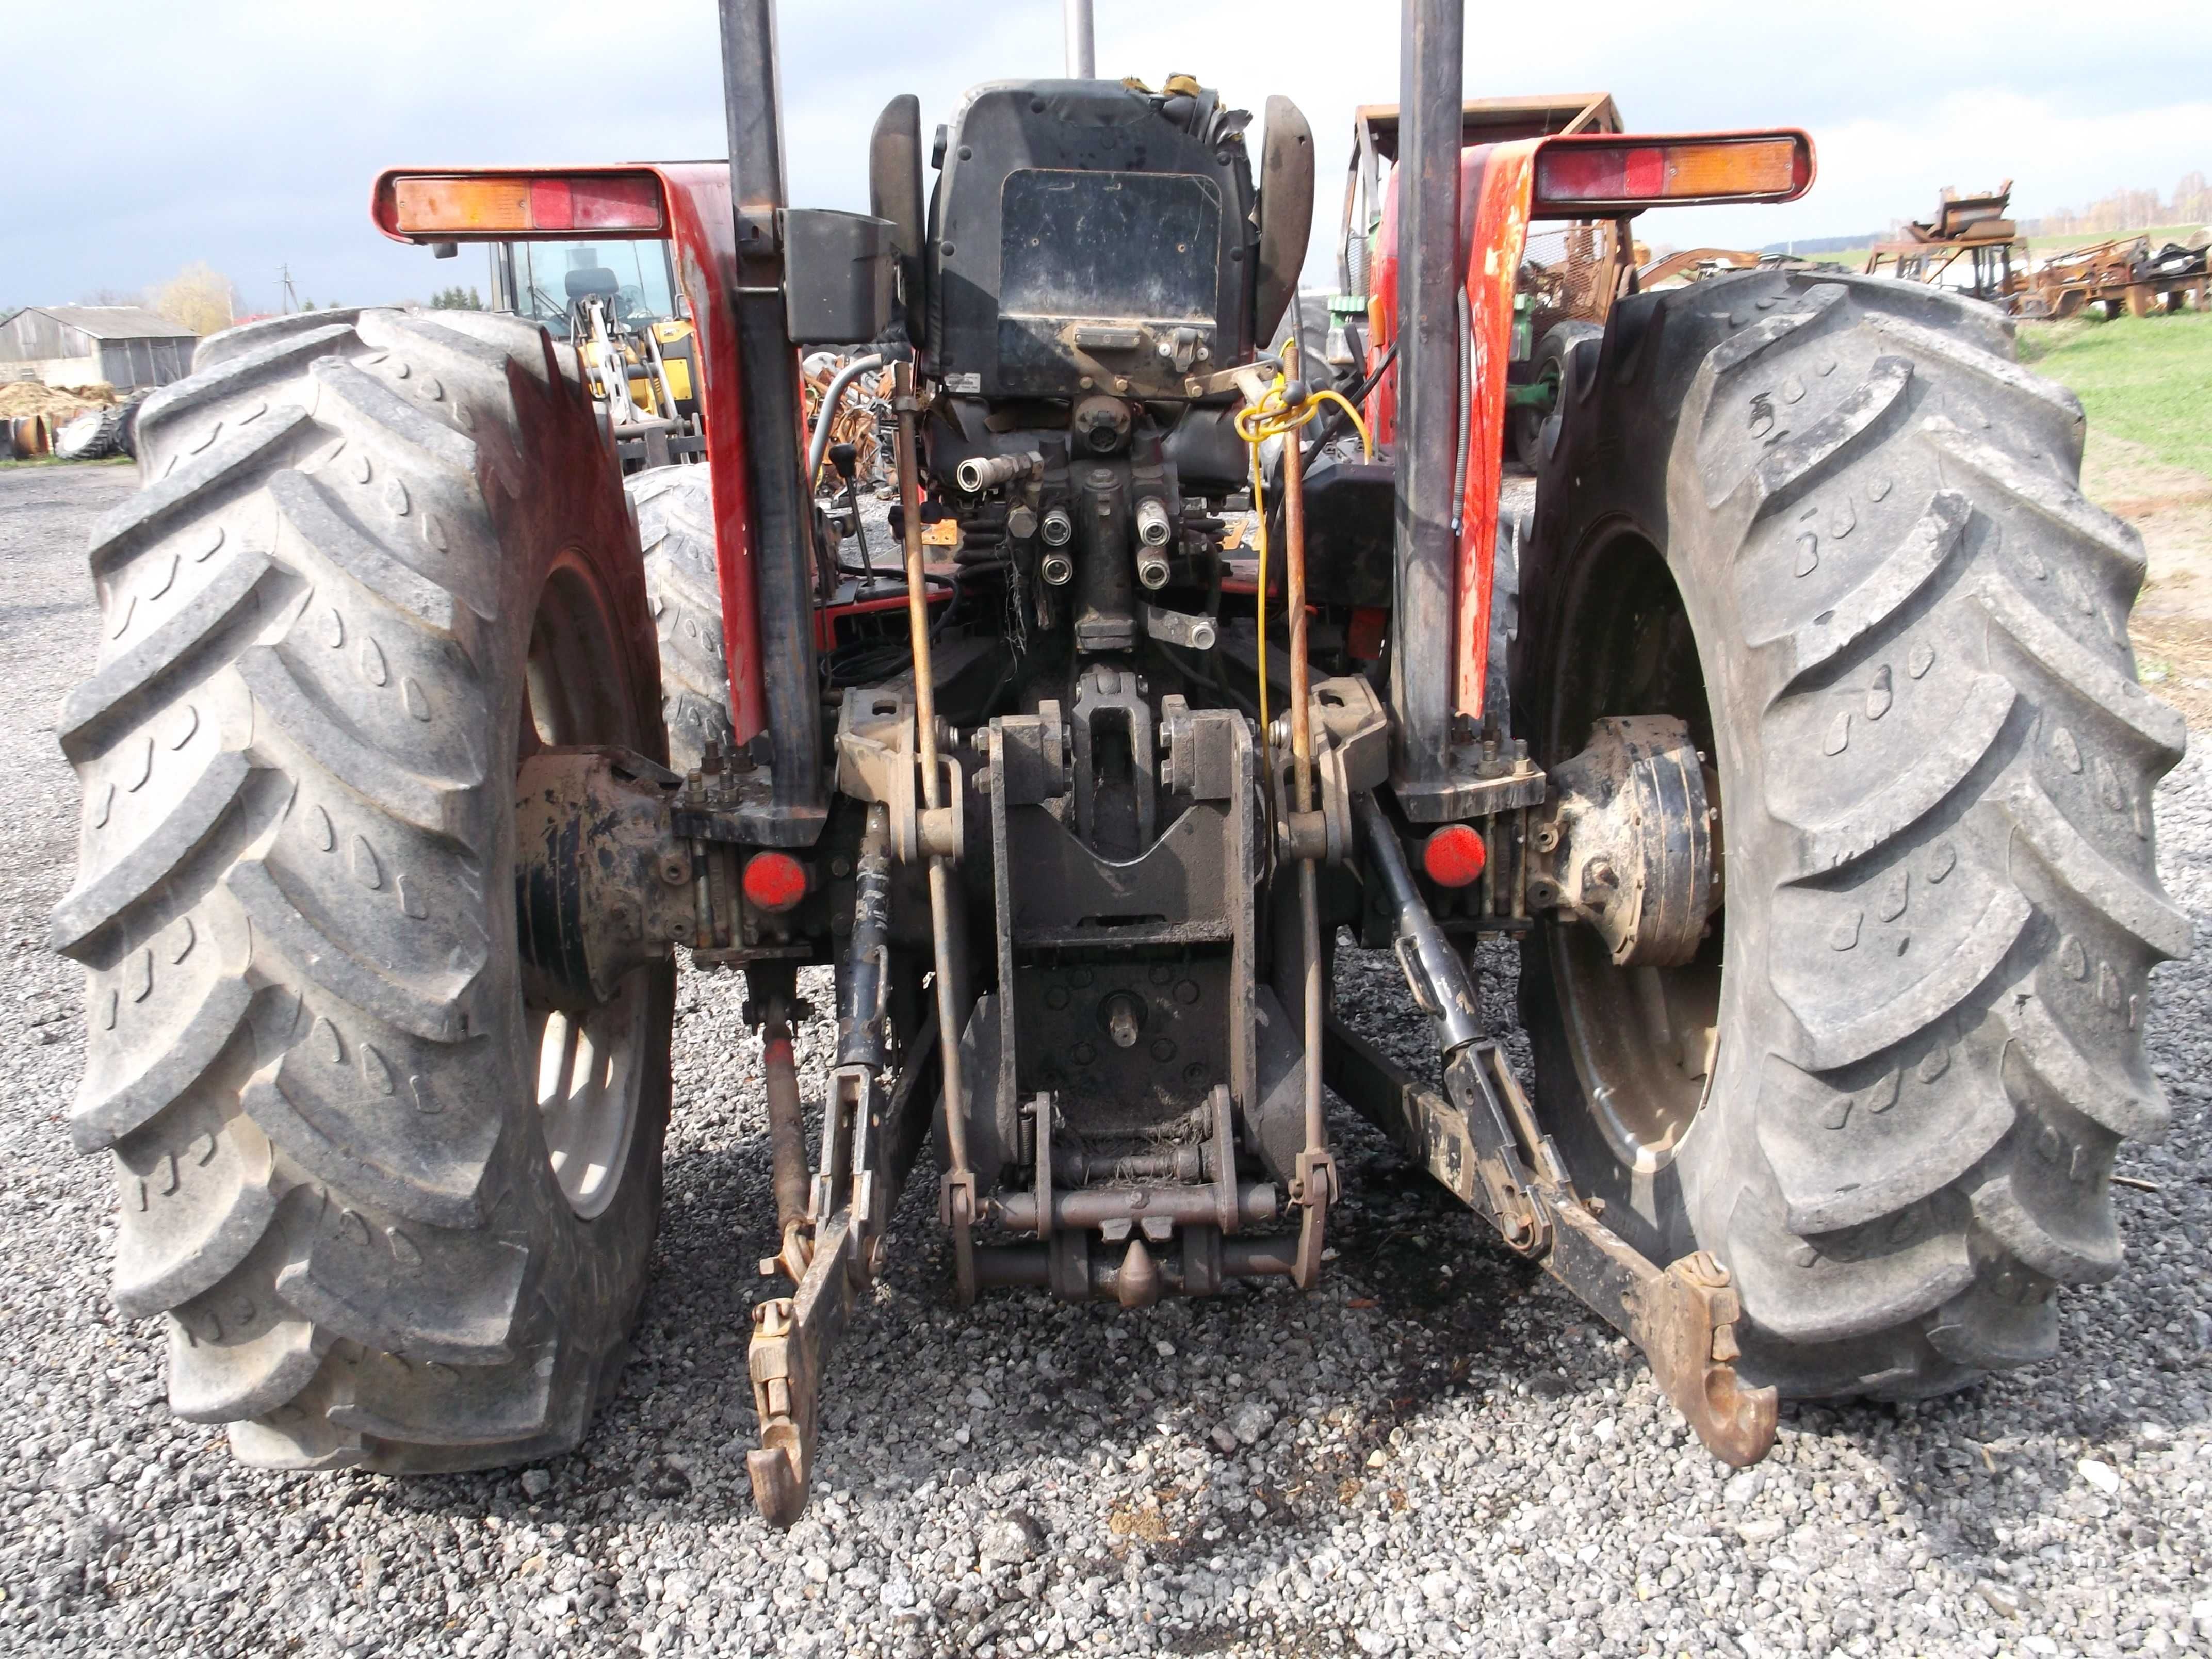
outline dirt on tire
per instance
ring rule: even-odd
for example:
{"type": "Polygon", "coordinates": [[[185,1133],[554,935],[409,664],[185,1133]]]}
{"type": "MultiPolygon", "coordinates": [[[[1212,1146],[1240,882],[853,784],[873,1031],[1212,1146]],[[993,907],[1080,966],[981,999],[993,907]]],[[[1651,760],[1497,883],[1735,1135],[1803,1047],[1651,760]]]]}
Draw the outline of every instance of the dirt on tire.
{"type": "Polygon", "coordinates": [[[672,969],[641,969],[633,1125],[613,1200],[587,1222],[563,1195],[540,1123],[543,1073],[520,985],[514,902],[514,778],[552,699],[599,709],[577,732],[660,755],[650,623],[614,465],[572,366],[537,327],[489,315],[379,310],[287,317],[210,338],[192,376],[145,400],[136,430],[143,489],[100,521],[88,553],[103,621],[97,669],[68,699],[58,726],[85,797],[79,881],[53,913],[52,944],[86,965],[89,1053],[70,1124],[80,1147],[112,1155],[119,1200],[114,1301],[128,1315],[167,1316],[170,1405],[183,1418],[228,1425],[234,1450],[256,1465],[447,1471],[538,1457],[575,1444],[614,1376],[653,1256],[667,1094],[672,969]],[[599,595],[605,681],[580,690],[541,659],[540,604],[558,581],[599,595]]]}
{"type": "Polygon", "coordinates": [[[654,469],[632,475],[624,483],[637,522],[648,598],[659,638],[663,717],[668,735],[671,767],[686,775],[699,767],[703,749],[711,741],[726,756],[735,748],[721,605],[718,582],[710,470],[701,464],[654,469]]]}
{"type": "Polygon", "coordinates": [[[1747,1371],[1793,1395],[1924,1395],[2055,1351],[2059,1287],[2110,1279],[2121,1261],[2108,1178],[2121,1139],[2158,1135],[2168,1109],[2144,1057],[2142,1019],[2150,967],[2190,949],[2191,924],[2164,896],[2154,869],[2152,789],[2183,751],[2183,721],[2136,684],[2127,620],[2144,571],[2141,538],[2079,492],[2084,421],[2073,395],[2015,367],[2008,326],[1994,313],[1923,286],[1857,277],[1749,272],[1621,303],[1602,343],[1577,349],[1524,575],[1523,684],[1540,758],[1554,765],[1588,741],[1587,715],[1684,710],[1584,708],[1564,690],[1612,672],[1563,638],[1579,586],[1637,571],[1677,594],[1702,669],[1723,810],[1727,895],[1717,1042],[1697,1115],[1674,1145],[1646,1157],[1598,1133],[1597,1085],[1561,991],[1565,929],[1544,929],[1522,978],[1542,1111],[1612,1224],[1661,1259],[1703,1247],[1730,1267],[1743,1295],[1747,1371]]]}

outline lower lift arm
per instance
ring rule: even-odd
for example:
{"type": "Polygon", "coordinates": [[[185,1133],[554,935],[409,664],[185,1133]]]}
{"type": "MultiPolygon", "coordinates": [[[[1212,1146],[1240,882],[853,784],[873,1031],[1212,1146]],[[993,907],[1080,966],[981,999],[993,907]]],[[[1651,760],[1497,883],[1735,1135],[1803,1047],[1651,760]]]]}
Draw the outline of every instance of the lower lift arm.
{"type": "Polygon", "coordinates": [[[1370,794],[1360,798],[1358,811],[1371,869],[1381,877],[1380,907],[1396,919],[1398,955],[1417,1002],[1436,1024],[1443,1053],[1444,1093],[1419,1081],[1334,1020],[1327,1030],[1325,1059],[1330,1085],[1439,1181],[1492,1222],[1510,1249],[1533,1260],[1644,1352],[1655,1377],[1709,1449],[1739,1468],[1760,1461],[1772,1446],[1777,1424],[1777,1391],[1744,1387],[1735,1370],[1740,1302],[1724,1268],[1702,1251],[1661,1268],[1601,1224],[1592,1206],[1582,1200],[1496,1044],[1483,1034],[1475,991],[1464,965],[1422,901],[1389,817],[1370,794]]]}

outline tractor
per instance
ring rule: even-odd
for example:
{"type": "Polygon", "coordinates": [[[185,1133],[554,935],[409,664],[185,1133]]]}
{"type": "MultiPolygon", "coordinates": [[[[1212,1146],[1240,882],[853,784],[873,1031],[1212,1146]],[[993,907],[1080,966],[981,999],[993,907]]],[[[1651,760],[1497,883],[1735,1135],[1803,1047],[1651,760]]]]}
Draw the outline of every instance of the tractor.
{"type": "Polygon", "coordinates": [[[958,1302],[1011,1293],[1146,1306],[1253,1280],[1316,1284],[1341,1183],[1329,1102],[1350,1108],[1645,1353],[1656,1380],[1717,1457],[1747,1465],[1771,1448],[1781,1398],[1917,1398],[2054,1352],[2059,1289],[2117,1273],[2113,1152],[2167,1117],[2142,1047],[2148,970],[2191,939],[2154,873],[2152,788],[2182,751],[2182,722],[2138,686],[2127,630],[2142,544],[2080,493],[2081,407],[2015,364],[2003,318],[1924,284],[1766,270],[1639,293],[1632,222],[1669,204],[1791,201],[1815,172],[1801,131],[1631,134],[1585,97],[1465,100],[1461,0],[1406,0],[1401,96],[1343,231],[1355,350],[1325,376],[1308,341],[1271,353],[1308,258],[1316,153],[1304,118],[1274,98],[1261,123],[1200,82],[1099,79],[1079,27],[1066,79],[982,84],[926,143],[915,98],[892,100],[869,137],[870,213],[787,204],[772,0],[720,0],[727,162],[383,173],[370,210],[390,238],[532,248],[565,278],[555,316],[381,308],[282,317],[216,335],[138,416],[142,490],[94,531],[100,655],[58,723],[83,790],[82,865],[52,935],[87,971],[89,1048],[72,1133],[116,1171],[116,1304],[167,1322],[169,1404],[261,1467],[432,1472],[513,1465],[575,1447],[613,1389],[654,1255],[677,972],[741,969],[763,1046],[774,1201],[746,1371],[761,1424],[749,1475],[769,1522],[801,1513],[840,1334],[893,1252],[901,1191],[932,1182],[958,1302]],[[893,376],[897,567],[824,559],[798,363],[817,344],[856,349],[893,376]],[[687,319],[696,459],[624,471],[615,356],[577,326],[623,325],[617,250],[665,244],[687,319]],[[1337,1018],[1332,966],[1340,941],[1392,951],[1436,1038],[1435,1065],[1407,1071],[1337,1018]],[[1514,347],[1531,228],[1568,226],[1601,260],[1599,321],[1514,347]],[[1528,1075],[1484,1025],[1469,951],[1516,942],[1528,1075]],[[803,967],[834,969],[835,1064],[803,1085],[791,1042],[803,967]],[[1501,509],[1509,417],[1529,410],[1534,511],[1501,509]]]}

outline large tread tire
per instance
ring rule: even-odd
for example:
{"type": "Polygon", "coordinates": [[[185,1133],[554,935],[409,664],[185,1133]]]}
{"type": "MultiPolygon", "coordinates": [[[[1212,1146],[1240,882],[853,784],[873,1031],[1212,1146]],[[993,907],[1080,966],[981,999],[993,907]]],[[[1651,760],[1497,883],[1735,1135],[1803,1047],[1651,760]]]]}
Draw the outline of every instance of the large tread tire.
{"type": "Polygon", "coordinates": [[[89,1052],[70,1121],[81,1147],[112,1152],[120,1196],[114,1299],[125,1314],[166,1318],[171,1407],[189,1420],[226,1423],[237,1455],[259,1466],[436,1471],[496,1466],[573,1447],[616,1376],[649,1269],[658,1219],[673,968],[647,969],[634,1128],[611,1204],[588,1223],[572,1211],[549,1164],[517,964],[513,795],[535,616],[550,571],[597,589],[611,674],[586,690],[621,742],[658,756],[653,640],[629,517],[573,361],[534,326],[489,316],[377,310],[283,318],[210,337],[191,376],[148,398],[137,419],[143,490],[95,526],[89,554],[103,621],[96,672],[68,698],[58,726],[86,801],[78,881],[52,918],[53,944],[87,967],[89,1052]]]}
{"type": "MultiPolygon", "coordinates": [[[[1604,331],[1601,325],[1571,319],[1556,324],[1539,342],[1532,362],[1532,378],[1562,380],[1566,362],[1583,342],[1601,339],[1604,331]]],[[[1516,461],[1534,471],[1540,465],[1543,454],[1545,433],[1553,426],[1553,414],[1532,408],[1516,408],[1510,412],[1509,435],[1516,461]]]]}
{"type": "Polygon", "coordinates": [[[726,756],[734,747],[709,467],[684,464],[633,474],[624,483],[638,524],[648,598],[659,635],[663,716],[668,735],[671,766],[685,774],[698,768],[705,745],[711,741],[726,756]]]}
{"type": "Polygon", "coordinates": [[[104,459],[118,453],[123,447],[119,438],[129,414],[128,405],[87,411],[62,426],[53,438],[53,454],[64,460],[87,461],[104,459]]]}
{"type": "Polygon", "coordinates": [[[1663,555],[1701,661],[1724,810],[1726,902],[1718,1049],[1704,1105],[1663,1167],[1637,1171],[1596,1134],[1552,966],[1559,934],[1540,933],[1522,975],[1543,1113],[1611,1223],[1660,1260],[1709,1249],[1734,1273],[1747,1314],[1746,1369],[1792,1396],[1923,1396],[2055,1352],[2057,1287],[2112,1278],[2122,1260],[2108,1184],[2118,1142],[2161,1132],[2168,1109],[2144,1056],[2142,1019],[2152,966],[2191,948],[2191,921],[2165,896],[2155,872],[2152,791],[2184,749],[2183,721],[2137,684],[2126,623],[2145,566],[2137,533],[2080,494],[2083,415],[2072,394],[2014,366],[2009,328],[1992,310],[1923,286],[1872,278],[1749,272],[1622,303],[1601,343],[1577,350],[1559,432],[1540,481],[1521,689],[1538,750],[1555,763],[1589,738],[1563,726],[1576,677],[1605,673],[1561,637],[1574,586],[1624,535],[1663,555]]]}

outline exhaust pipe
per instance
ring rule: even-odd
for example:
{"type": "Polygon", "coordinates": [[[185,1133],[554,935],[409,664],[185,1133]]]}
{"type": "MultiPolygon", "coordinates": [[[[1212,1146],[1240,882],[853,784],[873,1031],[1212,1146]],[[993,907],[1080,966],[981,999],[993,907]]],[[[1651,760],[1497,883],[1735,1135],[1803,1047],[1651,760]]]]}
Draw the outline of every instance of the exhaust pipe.
{"type": "Polygon", "coordinates": [[[1063,0],[1067,79],[1085,81],[1096,79],[1093,20],[1091,0],[1063,0]]]}

